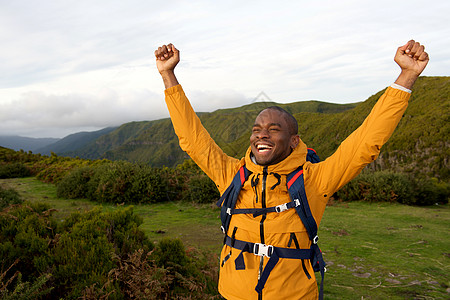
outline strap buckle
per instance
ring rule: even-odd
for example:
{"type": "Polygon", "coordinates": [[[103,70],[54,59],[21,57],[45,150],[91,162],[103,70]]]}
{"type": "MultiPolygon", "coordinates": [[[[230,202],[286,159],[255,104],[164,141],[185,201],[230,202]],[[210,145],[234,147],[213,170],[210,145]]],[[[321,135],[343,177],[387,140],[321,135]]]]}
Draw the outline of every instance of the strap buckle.
{"type": "Polygon", "coordinates": [[[253,249],[253,254],[257,255],[258,256],[264,256],[269,257],[272,255],[273,251],[273,246],[259,243],[255,243],[253,249]]]}
{"type": "Polygon", "coordinates": [[[280,213],[287,210],[288,209],[287,204],[288,203],[286,203],[276,206],[275,207],[275,211],[278,213],[280,213]]]}
{"type": "Polygon", "coordinates": [[[231,208],[227,208],[226,213],[231,216],[232,215],[231,210],[231,208]]]}
{"type": "Polygon", "coordinates": [[[223,233],[225,234],[226,233],[225,230],[224,226],[222,225],[220,228],[223,233]]]}
{"type": "Polygon", "coordinates": [[[318,235],[316,235],[312,240],[313,244],[317,244],[319,239],[318,235]]]}
{"type": "Polygon", "coordinates": [[[299,199],[295,199],[294,201],[295,205],[295,207],[297,207],[301,205],[300,202],[300,200],[299,199]]]}

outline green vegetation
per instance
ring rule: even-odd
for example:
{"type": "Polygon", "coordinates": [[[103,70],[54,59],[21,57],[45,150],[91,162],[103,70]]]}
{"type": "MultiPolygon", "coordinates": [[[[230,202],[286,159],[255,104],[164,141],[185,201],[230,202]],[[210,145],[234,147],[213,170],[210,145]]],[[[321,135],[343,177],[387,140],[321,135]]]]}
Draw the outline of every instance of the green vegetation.
{"type": "MultiPolygon", "coordinates": [[[[67,208],[65,213],[58,213],[48,205],[33,198],[21,205],[11,206],[0,212],[0,252],[1,268],[0,295],[5,299],[25,299],[30,296],[34,299],[39,299],[40,295],[45,298],[83,299],[166,299],[177,298],[182,299],[187,295],[196,299],[210,299],[217,294],[217,270],[212,267],[216,262],[210,255],[191,248],[186,249],[183,243],[177,239],[164,239],[156,245],[148,240],[147,236],[139,227],[143,222],[141,217],[134,212],[133,207],[110,207],[106,210],[98,207],[79,212],[72,202],[71,208],[63,203],[62,207],[67,208]]],[[[27,196],[24,190],[32,194],[44,195],[53,204],[68,201],[55,197],[55,186],[38,182],[34,179],[26,179],[20,184],[22,196],[27,196]],[[49,194],[41,192],[46,188],[53,191],[49,194]],[[33,182],[30,186],[23,188],[28,182],[33,182]]],[[[8,186],[15,181],[9,179],[8,186]]]]}
{"type": "Polygon", "coordinates": [[[320,244],[325,260],[328,264],[328,272],[326,273],[325,298],[334,299],[443,299],[448,298],[449,281],[447,276],[450,265],[450,240],[448,236],[448,229],[450,225],[450,211],[449,206],[412,207],[393,203],[377,203],[352,202],[348,203],[336,203],[332,206],[327,207],[319,229],[320,244]]]}
{"type": "MultiPolygon", "coordinates": [[[[319,229],[320,243],[328,268],[325,279],[325,299],[432,299],[444,299],[448,297],[447,289],[450,285],[447,274],[450,263],[448,229],[450,225],[450,205],[435,205],[427,207],[406,206],[400,204],[384,202],[373,203],[359,202],[336,202],[327,207],[319,229]]],[[[218,210],[206,205],[201,206],[190,203],[167,202],[148,205],[134,205],[133,214],[142,217],[142,223],[138,228],[153,240],[163,240],[167,237],[183,239],[185,253],[191,260],[184,268],[189,270],[193,265],[195,260],[198,268],[190,275],[195,277],[199,270],[217,279],[217,254],[221,246],[222,235],[219,229],[218,210]],[[216,255],[211,256],[190,246],[214,250],[216,255]]],[[[176,273],[169,273],[168,267],[160,267],[164,258],[150,259],[145,252],[139,250],[129,254],[127,258],[115,262],[111,276],[120,282],[120,289],[125,298],[133,298],[128,295],[145,295],[144,285],[152,291],[170,291],[173,287],[169,284],[181,284],[173,279],[176,273]]],[[[56,186],[40,182],[34,178],[1,180],[1,183],[18,190],[21,196],[33,202],[44,200],[59,211],[52,212],[52,216],[58,220],[68,219],[73,211],[90,211],[97,203],[81,199],[66,200],[56,197],[56,186]]],[[[88,287],[83,291],[88,299],[99,299],[109,293],[114,284],[112,282],[103,288],[100,284],[88,287]]],[[[184,297],[196,299],[195,292],[201,289],[208,290],[209,284],[214,287],[216,283],[201,284],[193,292],[185,290],[184,297]]],[[[103,211],[112,213],[123,208],[111,204],[102,204],[103,211]]],[[[175,241],[166,247],[175,250],[182,248],[179,242],[175,241]]],[[[186,259],[182,255],[177,260],[182,262],[186,259]]],[[[28,280],[29,284],[35,284],[36,280],[28,280]]],[[[8,271],[7,278],[13,274],[8,271]]]]}
{"type": "Polygon", "coordinates": [[[15,162],[17,163],[8,163],[10,164],[4,163],[0,164],[0,179],[9,178],[13,178],[26,177],[31,175],[30,171],[24,164],[20,162],[15,162]]]}
{"type": "Polygon", "coordinates": [[[353,180],[346,185],[337,192],[336,198],[345,201],[389,202],[396,202],[411,205],[432,205],[437,203],[444,204],[448,203],[448,199],[450,195],[450,185],[443,182],[438,182],[436,178],[429,179],[421,178],[414,178],[408,175],[386,171],[378,172],[365,172],[359,175],[353,180]]]}
{"type": "Polygon", "coordinates": [[[15,190],[11,188],[5,188],[1,186],[0,187],[0,210],[14,204],[21,204],[23,201],[18,192],[15,190]]]}

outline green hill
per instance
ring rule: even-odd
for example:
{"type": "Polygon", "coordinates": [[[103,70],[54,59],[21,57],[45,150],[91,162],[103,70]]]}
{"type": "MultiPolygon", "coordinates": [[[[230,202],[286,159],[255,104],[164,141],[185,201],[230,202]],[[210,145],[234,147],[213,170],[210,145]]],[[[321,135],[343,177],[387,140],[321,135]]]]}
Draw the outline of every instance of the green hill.
{"type": "Polygon", "coordinates": [[[80,132],[73,134],[67,136],[61,139],[54,143],[38,149],[35,152],[43,154],[48,156],[51,152],[60,153],[64,153],[68,154],[71,152],[83,147],[83,146],[96,139],[103,135],[107,134],[115,129],[114,127],[105,128],[97,131],[89,132],[80,132]]]}
{"type": "MultiPolygon", "coordinates": [[[[385,169],[418,173],[442,179],[447,181],[449,177],[448,157],[450,157],[449,142],[449,97],[450,77],[422,77],[417,80],[409,106],[402,120],[377,161],[369,167],[376,170],[385,169]]],[[[71,154],[90,159],[102,158],[126,160],[136,162],[144,162],[154,166],[175,166],[188,157],[179,147],[169,118],[153,121],[127,123],[71,154]]],[[[299,134],[307,145],[315,148],[323,160],[331,155],[345,138],[360,125],[384,90],[359,103],[342,105],[315,101],[305,101],[279,105],[293,114],[299,122],[299,134]]],[[[230,156],[241,157],[247,149],[252,125],[259,111],[268,106],[277,104],[272,102],[259,102],[237,108],[217,110],[211,113],[199,113],[200,119],[218,145],[230,156]]]]}
{"type": "MultiPolygon", "coordinates": [[[[124,124],[110,133],[100,137],[86,146],[69,153],[58,153],[58,154],[92,159],[103,158],[114,160],[126,160],[134,162],[144,162],[156,166],[175,166],[189,157],[178,147],[178,139],[175,134],[170,119],[162,119],[154,121],[134,122],[124,124]]],[[[244,154],[247,147],[251,128],[258,113],[265,107],[271,106],[276,104],[272,102],[259,102],[237,108],[223,109],[210,113],[199,113],[200,119],[216,142],[222,147],[227,154],[234,156],[239,156],[244,154]]],[[[278,104],[292,113],[305,112],[321,112],[321,114],[328,114],[345,111],[353,108],[358,104],[335,104],[316,101],[307,101],[288,104],[278,104]]]]}

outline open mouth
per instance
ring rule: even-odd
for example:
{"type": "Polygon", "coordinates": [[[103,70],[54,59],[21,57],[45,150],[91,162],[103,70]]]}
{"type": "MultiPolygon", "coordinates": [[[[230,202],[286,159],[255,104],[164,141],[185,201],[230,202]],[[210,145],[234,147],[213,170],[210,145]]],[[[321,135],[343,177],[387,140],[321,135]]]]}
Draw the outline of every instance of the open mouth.
{"type": "Polygon", "coordinates": [[[258,144],[257,146],[256,144],[256,149],[257,149],[259,153],[263,153],[268,152],[271,150],[272,150],[273,147],[269,145],[263,144],[258,144]]]}

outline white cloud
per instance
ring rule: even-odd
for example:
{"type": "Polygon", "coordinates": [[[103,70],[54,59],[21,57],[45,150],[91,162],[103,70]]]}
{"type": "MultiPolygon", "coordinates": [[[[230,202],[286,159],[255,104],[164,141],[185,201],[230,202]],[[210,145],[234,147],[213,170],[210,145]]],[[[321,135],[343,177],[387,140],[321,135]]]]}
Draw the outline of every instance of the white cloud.
{"type": "Polygon", "coordinates": [[[153,50],[163,43],[173,42],[181,51],[182,60],[177,68],[177,74],[196,110],[207,111],[249,103],[262,90],[275,101],[284,102],[313,99],[336,102],[349,102],[360,101],[391,83],[398,74],[398,69],[392,59],[396,48],[412,37],[424,43],[432,60],[423,75],[448,75],[450,64],[448,54],[450,29],[447,25],[450,3],[446,1],[411,1],[407,3],[387,0],[373,1],[286,1],[281,4],[270,1],[171,1],[167,3],[140,0],[122,1],[37,1],[2,1],[0,8],[0,61],[0,134],[13,133],[36,136],[60,136],[82,129],[97,129],[130,121],[167,117],[167,110],[164,105],[163,85],[154,65],[153,50]]]}

